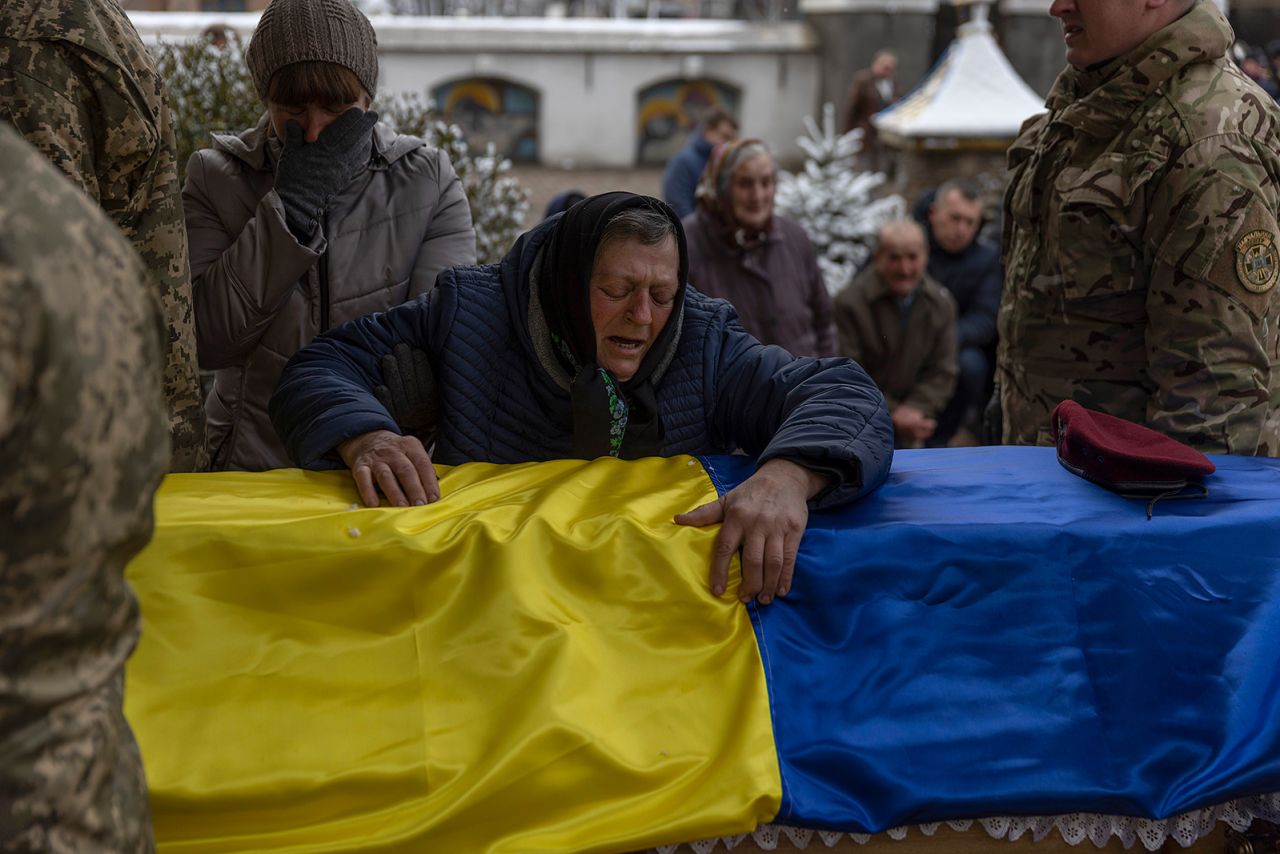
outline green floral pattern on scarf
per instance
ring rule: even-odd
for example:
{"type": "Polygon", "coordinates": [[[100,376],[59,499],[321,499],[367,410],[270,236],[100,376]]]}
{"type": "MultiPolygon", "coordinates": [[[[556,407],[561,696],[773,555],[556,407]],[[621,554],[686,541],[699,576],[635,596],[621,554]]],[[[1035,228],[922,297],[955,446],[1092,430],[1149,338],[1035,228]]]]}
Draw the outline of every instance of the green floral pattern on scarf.
{"type": "Polygon", "coordinates": [[[602,368],[599,372],[607,388],[611,420],[610,433],[610,456],[619,457],[628,419],[628,406],[618,391],[615,379],[610,372],[602,368]]]}
{"type": "MultiPolygon", "coordinates": [[[[629,408],[618,388],[616,380],[610,372],[600,367],[598,370],[607,390],[610,419],[610,429],[609,436],[610,456],[617,458],[620,456],[629,416],[629,408]]],[[[551,339],[559,354],[576,373],[580,368],[570,349],[561,336],[551,333],[551,339]]]]}

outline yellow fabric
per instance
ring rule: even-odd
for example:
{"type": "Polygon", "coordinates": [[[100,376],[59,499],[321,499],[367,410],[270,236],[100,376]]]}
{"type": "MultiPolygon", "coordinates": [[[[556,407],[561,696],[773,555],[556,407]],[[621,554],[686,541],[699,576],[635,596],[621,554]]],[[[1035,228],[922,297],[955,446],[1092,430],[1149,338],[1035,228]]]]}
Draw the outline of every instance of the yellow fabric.
{"type": "Polygon", "coordinates": [[[441,468],[443,501],[423,509],[359,508],[349,474],[286,471],[169,476],[158,495],[156,536],[128,571],[143,608],[143,639],[129,666],[126,709],[143,750],[161,852],[336,851],[363,850],[433,852],[626,850],[748,830],[776,815],[781,791],[764,678],[748,615],[731,594],[718,601],[706,589],[714,531],[676,527],[671,516],[715,498],[715,490],[697,461],[684,458],[441,468]]]}

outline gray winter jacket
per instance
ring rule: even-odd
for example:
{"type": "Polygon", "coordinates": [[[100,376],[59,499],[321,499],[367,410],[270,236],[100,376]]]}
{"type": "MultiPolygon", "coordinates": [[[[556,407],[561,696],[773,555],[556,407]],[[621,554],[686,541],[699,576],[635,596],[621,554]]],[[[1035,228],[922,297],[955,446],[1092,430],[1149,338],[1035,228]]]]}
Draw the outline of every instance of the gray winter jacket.
{"type": "Polygon", "coordinates": [[[357,317],[394,306],[430,291],[441,269],[475,262],[475,239],[467,199],[447,155],[415,137],[398,135],[382,125],[376,126],[370,169],[342,190],[311,241],[301,245],[286,227],[281,200],[272,188],[274,178],[265,119],[256,127],[239,134],[214,134],[214,147],[196,152],[189,161],[183,197],[192,273],[200,365],[217,373],[206,403],[213,467],[218,470],[263,470],[291,465],[266,413],[268,401],[284,365],[293,354],[322,331],[357,317]]]}

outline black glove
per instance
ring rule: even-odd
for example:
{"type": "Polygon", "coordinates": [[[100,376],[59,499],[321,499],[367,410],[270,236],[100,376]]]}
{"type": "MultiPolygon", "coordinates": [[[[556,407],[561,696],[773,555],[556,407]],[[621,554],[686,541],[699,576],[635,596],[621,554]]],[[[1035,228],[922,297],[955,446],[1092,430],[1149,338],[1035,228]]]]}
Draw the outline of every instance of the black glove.
{"type": "Polygon", "coordinates": [[[286,124],[286,139],[275,179],[275,189],[283,204],[287,226],[292,234],[301,242],[310,240],[322,215],[328,211],[338,193],[368,166],[372,144],[372,130],[378,119],[378,113],[352,107],[322,130],[314,143],[304,143],[301,125],[290,119],[286,124]]]}
{"type": "Polygon", "coordinates": [[[383,384],[374,389],[375,396],[395,420],[402,430],[419,436],[426,447],[433,441],[438,424],[438,406],[434,375],[425,351],[410,348],[405,342],[393,346],[393,352],[382,358],[383,384]]]}
{"type": "Polygon", "coordinates": [[[982,414],[982,440],[985,445],[1001,445],[1003,441],[1003,424],[1000,383],[996,381],[992,395],[986,405],[982,414]]]}

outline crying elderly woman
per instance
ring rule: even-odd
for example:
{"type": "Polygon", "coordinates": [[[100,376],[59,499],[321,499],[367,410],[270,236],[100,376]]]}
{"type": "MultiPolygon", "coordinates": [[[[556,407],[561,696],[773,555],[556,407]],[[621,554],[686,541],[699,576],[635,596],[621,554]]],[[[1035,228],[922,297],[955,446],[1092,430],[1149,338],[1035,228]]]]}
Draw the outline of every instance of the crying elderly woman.
{"type": "Polygon", "coordinates": [[[442,273],[435,289],[417,301],[350,322],[316,339],[289,361],[271,402],[271,417],[294,462],[306,468],[350,467],[364,503],[377,506],[379,489],[393,506],[421,505],[441,498],[433,463],[516,463],[554,459],[722,454],[741,449],[758,460],[754,475],[720,499],[677,517],[676,523],[699,526],[722,523],[711,571],[711,591],[723,595],[731,554],[742,548],[742,597],[766,603],[788,591],[809,509],[848,504],[877,487],[887,477],[894,434],[882,396],[866,373],[850,359],[795,358],[779,347],[762,345],[743,330],[728,302],[703,296],[687,285],[688,256],[681,222],[670,208],[654,198],[618,192],[588,198],[522,236],[499,266],[455,267],[442,273]],[[409,399],[426,388],[435,424],[433,454],[406,427],[391,401],[409,399]],[[385,370],[415,352],[426,357],[418,372],[385,370]]]}

